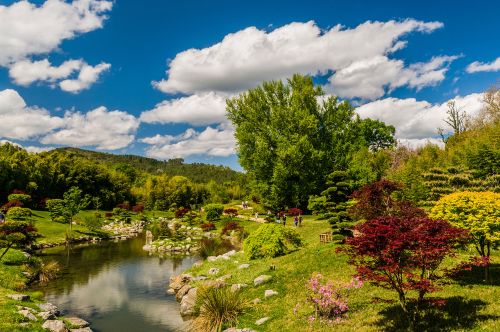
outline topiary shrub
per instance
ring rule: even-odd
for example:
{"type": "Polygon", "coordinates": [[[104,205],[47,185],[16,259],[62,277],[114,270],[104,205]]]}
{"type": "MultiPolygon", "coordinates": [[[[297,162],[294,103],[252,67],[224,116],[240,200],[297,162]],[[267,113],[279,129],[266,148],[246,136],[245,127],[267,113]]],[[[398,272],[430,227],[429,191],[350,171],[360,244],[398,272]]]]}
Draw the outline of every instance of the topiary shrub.
{"type": "Polygon", "coordinates": [[[232,217],[236,217],[238,214],[238,209],[234,208],[228,208],[224,210],[224,214],[232,217]]]}
{"type": "Polygon", "coordinates": [[[294,229],[275,224],[265,224],[261,226],[244,241],[244,251],[250,259],[263,258],[271,258],[283,255],[293,250],[302,246],[302,241],[298,233],[294,229]]]}
{"type": "Polygon", "coordinates": [[[24,220],[30,217],[31,217],[32,214],[31,209],[27,208],[19,207],[13,207],[8,211],[7,215],[10,219],[15,220],[24,220]]]}
{"type": "Polygon", "coordinates": [[[222,215],[224,210],[224,206],[221,204],[209,204],[204,207],[204,209],[206,213],[206,219],[211,221],[219,219],[222,215]]]}
{"type": "Polygon", "coordinates": [[[121,221],[125,221],[123,222],[130,223],[131,221],[131,215],[129,210],[118,207],[117,207],[113,209],[113,215],[119,219],[121,221]]]}
{"type": "Polygon", "coordinates": [[[233,221],[229,221],[231,222],[226,223],[223,228],[221,232],[222,235],[227,235],[231,233],[233,231],[243,231],[243,227],[237,222],[233,221]]]}
{"type": "Polygon", "coordinates": [[[46,207],[49,211],[52,221],[63,223],[69,222],[69,218],[66,215],[64,205],[64,200],[60,199],[48,199],[46,202],[46,207]]]}
{"type": "Polygon", "coordinates": [[[25,194],[13,193],[8,196],[8,200],[9,202],[15,200],[19,201],[23,203],[23,205],[27,205],[31,200],[31,196],[27,194],[25,194]]]}

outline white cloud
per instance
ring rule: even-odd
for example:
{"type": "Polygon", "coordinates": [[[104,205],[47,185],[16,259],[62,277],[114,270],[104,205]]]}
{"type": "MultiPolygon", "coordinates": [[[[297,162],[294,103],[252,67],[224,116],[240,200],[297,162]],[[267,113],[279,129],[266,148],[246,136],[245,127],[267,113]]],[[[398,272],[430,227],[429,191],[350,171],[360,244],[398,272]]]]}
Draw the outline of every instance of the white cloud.
{"type": "MultiPolygon", "coordinates": [[[[369,82],[367,92],[361,91],[358,97],[369,98],[383,95],[384,86],[392,85],[395,79],[398,86],[407,85],[419,88],[442,80],[443,66],[451,57],[437,65],[444,57],[438,57],[425,64],[417,64],[406,67],[400,60],[391,60],[386,56],[406,46],[406,41],[400,40],[404,35],[414,31],[428,33],[444,26],[439,22],[424,22],[410,19],[402,21],[374,22],[368,21],[354,28],[350,29],[338,25],[324,32],[313,22],[288,24],[269,32],[252,27],[225,36],[221,42],[203,49],[190,49],[180,53],[169,63],[166,79],[152,84],[165,93],[185,93],[190,94],[211,91],[227,92],[231,93],[240,91],[256,86],[264,80],[283,79],[295,73],[316,75],[337,72],[341,76],[349,78],[349,73],[354,73],[361,67],[365,79],[370,72],[380,73],[388,69],[393,71],[391,76],[369,82]],[[405,80],[400,80],[400,72],[405,73],[405,80]]],[[[335,78],[333,86],[339,83],[335,78]]]]}
{"type": "Polygon", "coordinates": [[[77,93],[83,90],[87,89],[94,83],[98,80],[100,74],[104,71],[108,70],[112,66],[107,63],[101,63],[94,67],[90,65],[84,64],[81,69],[77,78],[75,79],[67,79],[60,82],[59,85],[62,90],[73,93],[77,93]]]}
{"type": "Polygon", "coordinates": [[[35,146],[25,146],[24,149],[25,149],[30,153],[39,153],[49,151],[54,149],[54,147],[50,147],[42,146],[43,147],[35,146]]]}
{"type": "Polygon", "coordinates": [[[357,61],[346,67],[339,70],[329,78],[329,83],[326,88],[329,91],[346,98],[354,98],[359,97],[364,99],[371,100],[378,98],[384,95],[387,89],[391,91],[399,87],[406,86],[419,89],[428,86],[433,86],[440,82],[445,78],[445,74],[447,70],[447,64],[457,58],[457,56],[441,56],[432,58],[429,62],[415,63],[406,68],[402,60],[392,60],[385,56],[376,56],[369,59],[357,61]]]}
{"type": "MultiPolygon", "coordinates": [[[[381,120],[388,124],[395,126],[396,130],[396,138],[408,143],[415,144],[436,137],[438,127],[442,127],[447,133],[451,132],[451,128],[445,125],[444,120],[446,116],[447,105],[448,101],[441,104],[432,104],[426,101],[418,101],[414,98],[399,99],[397,98],[386,98],[362,105],[356,109],[357,113],[363,118],[369,118],[381,120]]],[[[455,101],[458,108],[463,110],[470,115],[474,115],[478,113],[483,105],[482,98],[482,94],[475,93],[463,97],[458,96],[453,99],[455,101]]]]}
{"type": "Polygon", "coordinates": [[[495,71],[500,71],[500,57],[497,58],[497,59],[489,63],[484,63],[476,61],[468,65],[469,66],[465,69],[468,73],[472,73],[488,71],[494,72],[495,71]]]}
{"type": "Polygon", "coordinates": [[[113,1],[87,0],[76,0],[69,3],[62,0],[47,0],[40,7],[27,1],[18,1],[9,6],[0,6],[0,66],[7,66],[15,62],[23,60],[30,56],[50,53],[58,48],[63,40],[74,38],[76,35],[88,32],[102,27],[103,22],[106,18],[105,14],[111,10],[113,1]]]}
{"type": "Polygon", "coordinates": [[[134,135],[139,125],[139,121],[134,116],[122,111],[109,111],[102,106],[84,114],[77,112],[67,112],[64,117],[64,128],[48,135],[42,138],[41,142],[44,144],[57,144],[73,146],[94,146],[100,150],[113,150],[123,148],[129,145],[134,139],[134,135]]]}
{"type": "Polygon", "coordinates": [[[7,89],[0,92],[0,137],[23,140],[49,133],[53,130],[62,126],[64,122],[63,118],[51,116],[49,112],[43,108],[33,107],[28,107],[22,97],[14,90],[7,89]]]}
{"type": "Polygon", "coordinates": [[[436,145],[442,148],[444,148],[445,145],[441,138],[425,138],[423,139],[399,139],[398,142],[398,146],[405,146],[411,149],[416,149],[420,147],[422,147],[429,144],[436,145]]]}
{"type": "Polygon", "coordinates": [[[154,109],[142,113],[140,117],[142,122],[151,123],[188,123],[197,126],[208,125],[227,121],[225,114],[226,96],[212,92],[197,94],[172,100],[166,100],[156,105],[154,109]]]}
{"type": "Polygon", "coordinates": [[[59,82],[60,87],[65,91],[76,93],[89,87],[98,80],[100,74],[104,71],[109,69],[111,65],[106,63],[102,63],[95,66],[88,65],[84,60],[69,60],[64,62],[58,66],[53,66],[47,59],[36,61],[24,60],[14,63],[9,69],[9,74],[16,84],[27,86],[37,81],[50,82],[53,87],[55,82],[59,82]],[[77,78],[73,79],[66,79],[77,72],[77,78]]]}
{"type": "Polygon", "coordinates": [[[152,147],[146,149],[146,155],[150,157],[161,159],[168,159],[193,155],[228,156],[235,153],[235,147],[234,128],[228,125],[221,125],[216,128],[208,127],[205,130],[198,132],[191,128],[182,134],[177,136],[172,136],[168,135],[164,136],[158,135],[142,139],[141,142],[152,144],[152,147]]]}

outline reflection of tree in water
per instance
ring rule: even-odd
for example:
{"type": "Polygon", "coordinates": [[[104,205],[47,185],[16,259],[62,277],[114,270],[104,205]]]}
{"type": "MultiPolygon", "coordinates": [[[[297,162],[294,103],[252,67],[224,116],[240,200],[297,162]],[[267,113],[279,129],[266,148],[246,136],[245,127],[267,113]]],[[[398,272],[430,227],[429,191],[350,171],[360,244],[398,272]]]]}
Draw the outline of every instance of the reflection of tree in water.
{"type": "MultiPolygon", "coordinates": [[[[116,242],[112,241],[105,241],[95,244],[82,244],[65,247],[61,247],[45,249],[42,254],[42,260],[55,260],[61,265],[61,273],[58,279],[54,280],[45,287],[35,286],[33,288],[38,290],[47,291],[57,294],[69,294],[75,286],[86,284],[104,270],[109,269],[116,265],[138,262],[143,260],[149,254],[141,248],[144,244],[144,240],[141,237],[130,240],[116,242]]],[[[182,265],[187,257],[179,257],[165,256],[167,257],[157,259],[157,263],[163,265],[171,261],[172,266],[170,269],[166,266],[166,272],[170,271],[174,274],[182,265]]],[[[155,257],[151,257],[147,259],[155,259],[155,257]]],[[[165,282],[169,281],[167,277],[165,282]]]]}

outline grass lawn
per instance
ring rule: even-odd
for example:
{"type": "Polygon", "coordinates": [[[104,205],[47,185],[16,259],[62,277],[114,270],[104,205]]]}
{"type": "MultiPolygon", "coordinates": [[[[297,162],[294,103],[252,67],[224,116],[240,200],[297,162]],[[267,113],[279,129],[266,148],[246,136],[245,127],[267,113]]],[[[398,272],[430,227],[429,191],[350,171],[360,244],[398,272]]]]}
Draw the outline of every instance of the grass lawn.
{"type": "MultiPolygon", "coordinates": [[[[226,281],[231,284],[244,283],[250,285],[241,291],[243,296],[250,301],[258,297],[263,301],[253,307],[241,317],[237,327],[248,327],[258,331],[400,331],[404,329],[396,293],[367,284],[351,293],[348,300],[350,309],[348,319],[334,326],[330,326],[317,322],[309,323],[307,318],[313,313],[312,307],[306,303],[306,283],[313,272],[318,272],[335,281],[349,282],[355,270],[348,264],[346,255],[335,253],[336,244],[319,244],[319,234],[330,229],[328,223],[306,217],[302,227],[297,229],[307,244],[304,248],[282,257],[249,261],[241,252],[228,261],[205,262],[202,266],[193,268],[188,271],[194,275],[209,275],[208,270],[213,267],[222,269],[217,276],[231,274],[232,278],[226,281]],[[253,279],[263,273],[273,276],[272,281],[257,287],[253,287],[253,279]],[[264,292],[267,288],[278,291],[279,295],[264,300],[264,292]],[[263,317],[272,318],[262,326],[256,326],[255,321],[263,317]],[[236,269],[241,263],[249,263],[252,267],[242,270],[236,269]],[[269,269],[272,265],[276,266],[275,270],[269,269]]],[[[499,279],[500,269],[498,264],[493,266],[492,275],[497,285],[486,285],[482,283],[482,270],[474,271],[468,274],[467,280],[453,281],[443,287],[441,291],[431,295],[448,299],[447,304],[439,311],[430,311],[424,319],[422,330],[429,331],[500,331],[500,296],[499,279]]],[[[245,221],[241,223],[249,233],[256,229],[260,224],[245,221]]],[[[498,262],[500,255],[495,251],[493,261],[498,262]]],[[[454,260],[466,258],[466,253],[454,259],[454,260]]]]}

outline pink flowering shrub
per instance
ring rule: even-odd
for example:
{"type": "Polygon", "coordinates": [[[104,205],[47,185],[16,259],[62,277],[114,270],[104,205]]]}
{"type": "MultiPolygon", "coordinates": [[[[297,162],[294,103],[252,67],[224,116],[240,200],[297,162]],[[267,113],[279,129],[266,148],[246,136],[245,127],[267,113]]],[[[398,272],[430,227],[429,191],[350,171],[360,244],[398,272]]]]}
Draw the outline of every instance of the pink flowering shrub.
{"type": "Polygon", "coordinates": [[[307,289],[308,293],[307,297],[307,301],[313,304],[315,314],[309,317],[309,321],[312,322],[318,319],[331,323],[337,323],[346,317],[349,310],[347,299],[348,292],[353,289],[357,289],[363,287],[363,282],[358,278],[354,278],[349,284],[336,284],[331,280],[326,280],[321,274],[316,272],[312,275],[307,284],[307,289]]]}

